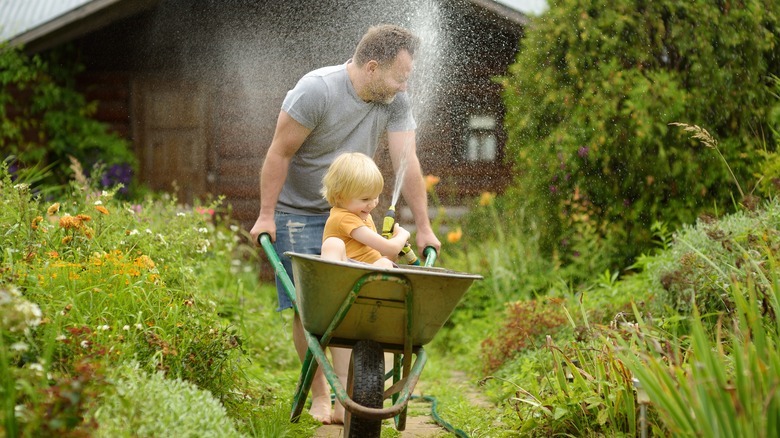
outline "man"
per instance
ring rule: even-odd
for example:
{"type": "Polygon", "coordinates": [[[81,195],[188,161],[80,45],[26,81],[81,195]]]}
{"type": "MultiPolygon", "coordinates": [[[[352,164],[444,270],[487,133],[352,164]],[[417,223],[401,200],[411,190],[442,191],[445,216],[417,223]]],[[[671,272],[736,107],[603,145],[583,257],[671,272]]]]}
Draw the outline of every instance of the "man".
{"type": "MultiPolygon", "coordinates": [[[[415,131],[416,126],[406,90],[413,66],[413,58],[420,40],[406,29],[392,25],[381,25],[370,28],[358,44],[352,59],[341,65],[326,67],[307,73],[288,94],[282,105],[273,139],[265,159],[260,176],[261,204],[260,213],[250,233],[255,242],[261,233],[269,234],[288,273],[292,274],[289,258],[283,256],[286,251],[319,255],[324,227],[330,207],[320,193],[322,178],[332,161],[343,152],[361,152],[371,157],[375,155],[381,135],[386,133],[391,160],[397,175],[403,175],[402,193],[414,216],[417,230],[416,242],[421,251],[428,245],[440,250],[440,243],[432,229],[427,211],[427,194],[416,152],[415,131]]],[[[331,417],[329,385],[319,369],[313,381],[311,416],[325,424],[343,422],[343,407],[337,404],[335,413],[331,417]]],[[[302,360],[308,348],[300,321],[297,314],[293,325],[293,338],[299,355],[302,360]]],[[[349,350],[332,348],[334,370],[346,372],[349,359],[349,350]]],[[[279,311],[292,307],[281,285],[277,281],[279,311]]]]}

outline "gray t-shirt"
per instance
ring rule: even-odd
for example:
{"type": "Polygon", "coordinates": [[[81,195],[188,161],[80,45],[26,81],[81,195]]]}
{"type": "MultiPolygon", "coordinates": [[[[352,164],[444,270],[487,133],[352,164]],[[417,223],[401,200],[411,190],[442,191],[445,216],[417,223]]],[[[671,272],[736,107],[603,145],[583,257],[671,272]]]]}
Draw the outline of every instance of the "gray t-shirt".
{"type": "Polygon", "coordinates": [[[330,164],[339,154],[347,152],[361,152],[371,157],[375,154],[381,134],[387,131],[408,131],[416,128],[407,92],[398,93],[392,103],[388,104],[374,102],[368,103],[359,98],[348,76],[345,64],[321,68],[305,75],[287,94],[281,108],[294,119],[312,131],[291,161],[287,178],[278,199],[277,210],[289,213],[307,215],[328,214],[330,207],[320,193],[322,179],[330,164]]]}

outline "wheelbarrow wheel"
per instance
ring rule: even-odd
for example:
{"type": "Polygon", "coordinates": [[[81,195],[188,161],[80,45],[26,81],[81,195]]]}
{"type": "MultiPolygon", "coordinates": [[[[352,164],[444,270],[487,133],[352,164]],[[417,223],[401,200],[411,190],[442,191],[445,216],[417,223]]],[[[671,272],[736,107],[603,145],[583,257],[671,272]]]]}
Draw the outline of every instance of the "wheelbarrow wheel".
{"type": "MultiPolygon", "coordinates": [[[[353,348],[349,368],[347,387],[347,394],[356,403],[367,408],[382,408],[383,404],[384,382],[384,352],[380,344],[373,341],[363,340],[357,342],[353,348]]],[[[381,419],[367,419],[346,410],[344,421],[344,436],[348,438],[379,438],[381,434],[381,419]]]]}

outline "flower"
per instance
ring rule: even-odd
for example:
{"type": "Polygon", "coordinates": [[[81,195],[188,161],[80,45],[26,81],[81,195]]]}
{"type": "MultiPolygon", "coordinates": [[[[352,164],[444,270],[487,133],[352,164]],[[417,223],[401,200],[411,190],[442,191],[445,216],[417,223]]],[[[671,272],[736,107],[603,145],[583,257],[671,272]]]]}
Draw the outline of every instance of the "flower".
{"type": "Polygon", "coordinates": [[[36,231],[39,227],[39,223],[43,220],[43,217],[42,216],[38,216],[34,218],[31,224],[31,228],[36,231]]]}
{"type": "Polygon", "coordinates": [[[435,186],[440,182],[440,178],[436,176],[432,175],[426,175],[425,178],[426,190],[427,192],[431,192],[433,191],[435,186]]]}
{"type": "Polygon", "coordinates": [[[109,211],[103,206],[101,205],[97,205],[95,206],[96,210],[105,215],[109,215],[109,211]]]}
{"type": "Polygon", "coordinates": [[[204,215],[214,216],[215,211],[213,208],[209,208],[207,209],[203,207],[198,207],[195,209],[197,213],[204,215]]]}
{"type": "Polygon", "coordinates": [[[455,230],[451,231],[447,233],[447,241],[452,244],[456,243],[460,241],[463,233],[461,228],[459,227],[455,230]]]}
{"type": "Polygon", "coordinates": [[[55,214],[59,211],[60,207],[60,203],[54,203],[47,209],[47,213],[50,217],[51,216],[55,214]]]}
{"type": "Polygon", "coordinates": [[[483,206],[488,206],[492,205],[493,201],[495,198],[496,194],[492,192],[483,192],[480,197],[479,201],[479,205],[485,207],[483,206]]]}

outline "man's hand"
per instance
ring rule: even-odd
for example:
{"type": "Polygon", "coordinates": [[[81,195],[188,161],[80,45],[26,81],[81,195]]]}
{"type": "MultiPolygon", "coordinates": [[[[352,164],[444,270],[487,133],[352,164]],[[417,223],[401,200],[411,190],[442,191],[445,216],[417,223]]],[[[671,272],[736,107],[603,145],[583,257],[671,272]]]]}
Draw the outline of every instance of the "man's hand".
{"type": "Polygon", "coordinates": [[[256,246],[260,246],[258,239],[261,234],[265,233],[269,234],[272,242],[275,242],[276,238],[276,227],[273,218],[267,219],[262,215],[258,217],[258,218],[250,232],[253,242],[256,246]]]}
{"type": "Polygon", "coordinates": [[[416,241],[418,248],[420,254],[424,254],[425,248],[429,246],[433,247],[438,254],[440,252],[441,244],[440,242],[431,229],[426,230],[422,230],[418,229],[416,236],[416,241]]]}

